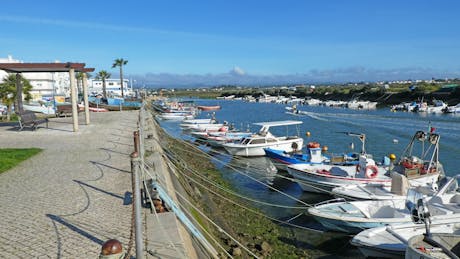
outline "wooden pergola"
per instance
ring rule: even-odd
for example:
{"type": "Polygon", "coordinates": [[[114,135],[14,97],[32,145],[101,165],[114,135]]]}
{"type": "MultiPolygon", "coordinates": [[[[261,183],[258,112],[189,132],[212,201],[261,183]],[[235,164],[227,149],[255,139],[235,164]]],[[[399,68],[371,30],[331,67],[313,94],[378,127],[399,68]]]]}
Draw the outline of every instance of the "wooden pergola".
{"type": "Polygon", "coordinates": [[[95,68],[85,68],[85,63],[74,63],[69,62],[65,63],[0,63],[0,70],[3,70],[9,73],[16,73],[16,85],[18,104],[17,110],[21,112],[23,111],[22,96],[22,83],[20,79],[20,73],[41,72],[68,72],[70,79],[71,98],[72,108],[73,128],[74,132],[78,132],[78,113],[76,83],[75,72],[83,72],[83,93],[84,101],[85,121],[87,125],[90,124],[88,97],[88,89],[86,72],[93,72],[95,68]]]}

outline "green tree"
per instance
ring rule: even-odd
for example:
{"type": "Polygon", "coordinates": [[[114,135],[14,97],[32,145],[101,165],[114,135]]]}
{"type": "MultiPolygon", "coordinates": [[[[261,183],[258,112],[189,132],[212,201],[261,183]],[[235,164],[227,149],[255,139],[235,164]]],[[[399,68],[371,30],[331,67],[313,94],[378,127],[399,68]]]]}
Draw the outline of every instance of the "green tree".
{"type": "MultiPolygon", "coordinates": [[[[3,83],[0,84],[0,98],[1,102],[7,106],[7,120],[10,121],[10,116],[12,112],[12,107],[15,102],[17,97],[16,84],[16,74],[9,74],[3,79],[3,83]]],[[[28,80],[21,76],[20,76],[23,86],[22,90],[25,100],[28,101],[32,98],[30,91],[32,90],[32,86],[28,80]]]]}
{"type": "Polygon", "coordinates": [[[77,86],[79,94],[80,96],[83,92],[82,90],[83,86],[84,74],[86,74],[86,78],[88,79],[91,78],[91,74],[84,72],[77,72],[76,75],[77,82],[77,86]]]}
{"type": "Polygon", "coordinates": [[[118,66],[120,71],[120,76],[121,90],[121,94],[123,98],[124,96],[123,77],[123,66],[127,64],[128,62],[129,61],[122,59],[124,58],[120,58],[115,60],[112,66],[112,68],[114,68],[118,66]]]}
{"type": "Polygon", "coordinates": [[[111,74],[104,70],[100,70],[96,75],[96,79],[98,80],[102,80],[103,90],[103,97],[106,98],[107,98],[106,87],[106,79],[110,78],[111,74]]]}

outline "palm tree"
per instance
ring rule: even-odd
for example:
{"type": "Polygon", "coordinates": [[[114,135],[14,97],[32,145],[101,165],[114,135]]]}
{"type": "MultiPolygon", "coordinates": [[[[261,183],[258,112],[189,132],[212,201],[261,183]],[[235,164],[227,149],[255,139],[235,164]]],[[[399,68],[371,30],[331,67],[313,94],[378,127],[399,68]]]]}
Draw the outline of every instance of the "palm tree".
{"type": "Polygon", "coordinates": [[[115,60],[112,66],[112,68],[114,68],[118,66],[120,69],[120,74],[121,92],[122,98],[124,97],[123,84],[123,65],[125,65],[129,62],[128,61],[123,59],[124,58],[120,58],[115,60]]]}
{"type": "Polygon", "coordinates": [[[106,87],[106,79],[110,78],[111,74],[104,70],[100,70],[96,75],[96,79],[98,80],[102,80],[103,86],[103,97],[106,98],[107,98],[106,87]]]}
{"type": "MultiPolygon", "coordinates": [[[[3,79],[3,83],[0,84],[0,101],[7,106],[7,120],[10,121],[10,116],[12,112],[12,105],[14,104],[17,97],[16,84],[16,74],[9,74],[3,79]]],[[[32,90],[32,86],[28,80],[20,76],[22,83],[22,91],[25,97],[24,100],[28,101],[33,98],[30,92],[32,90]]],[[[18,111],[18,106],[14,108],[18,111]]]]}

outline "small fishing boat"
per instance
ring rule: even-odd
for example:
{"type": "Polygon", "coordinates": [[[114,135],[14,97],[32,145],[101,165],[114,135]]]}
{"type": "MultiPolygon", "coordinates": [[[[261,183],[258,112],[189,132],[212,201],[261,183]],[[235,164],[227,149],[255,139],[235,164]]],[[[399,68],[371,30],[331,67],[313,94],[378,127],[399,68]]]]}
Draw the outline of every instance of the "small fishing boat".
{"type": "Polygon", "coordinates": [[[444,112],[447,113],[453,113],[455,114],[460,113],[460,103],[456,104],[458,105],[453,106],[449,106],[444,109],[444,112]]]}
{"type": "Polygon", "coordinates": [[[198,105],[200,106],[196,106],[197,108],[198,109],[204,111],[211,111],[220,110],[221,108],[221,106],[220,105],[208,106],[198,105]]]}
{"type": "Polygon", "coordinates": [[[365,134],[348,133],[348,135],[357,137],[361,140],[362,144],[361,152],[358,156],[358,161],[352,164],[335,164],[327,163],[313,164],[309,163],[297,164],[292,164],[287,166],[287,170],[297,181],[304,191],[323,193],[323,192],[328,193],[335,187],[352,184],[379,183],[389,185],[391,181],[391,179],[388,174],[388,166],[384,165],[377,165],[370,154],[365,153],[365,134]]]}
{"type": "Polygon", "coordinates": [[[358,136],[362,143],[362,147],[356,167],[340,165],[320,164],[316,165],[306,164],[294,164],[287,167],[288,171],[298,182],[304,191],[330,193],[333,188],[349,185],[359,185],[368,184],[381,185],[383,189],[391,186],[391,173],[398,173],[406,176],[410,181],[410,185],[414,187],[431,183],[436,182],[439,175],[444,173],[442,166],[438,159],[439,142],[440,136],[432,132],[428,133],[421,131],[417,131],[404,151],[397,164],[393,165],[389,159],[384,159],[384,164],[377,164],[370,155],[365,152],[365,134],[349,133],[350,136],[358,136]],[[414,155],[416,151],[420,151],[419,156],[414,155]]]}
{"type": "Polygon", "coordinates": [[[287,171],[287,166],[294,164],[327,164],[356,165],[358,162],[358,154],[352,153],[347,154],[326,156],[322,154],[322,150],[318,142],[309,142],[306,147],[307,151],[303,153],[299,151],[287,152],[280,150],[269,148],[264,149],[266,156],[270,159],[277,169],[287,171]]]}
{"type": "Polygon", "coordinates": [[[208,135],[205,140],[210,145],[214,147],[221,147],[224,145],[222,144],[231,143],[236,141],[240,141],[242,138],[247,137],[253,134],[254,133],[248,132],[236,132],[230,131],[232,132],[209,132],[208,135]]]}
{"type": "Polygon", "coordinates": [[[181,125],[198,124],[209,124],[215,121],[215,119],[214,118],[210,118],[208,119],[187,119],[183,120],[181,125]]]}
{"type": "Polygon", "coordinates": [[[291,151],[298,150],[303,144],[303,139],[297,135],[298,136],[289,136],[277,137],[273,135],[269,132],[270,127],[283,126],[297,125],[302,124],[302,121],[276,121],[272,122],[253,123],[255,125],[262,126],[258,133],[244,138],[240,141],[236,143],[227,143],[222,145],[231,155],[250,157],[255,156],[264,156],[265,154],[264,148],[272,148],[288,152],[293,152],[291,151]]]}
{"type": "MultiPolygon", "coordinates": [[[[350,202],[336,199],[320,203],[308,209],[308,212],[319,222],[325,227],[331,230],[352,233],[358,233],[365,229],[409,222],[411,222],[411,218],[413,206],[417,203],[420,198],[424,198],[428,200],[427,205],[433,218],[457,218],[460,214],[460,193],[457,192],[458,184],[457,180],[459,176],[453,178],[437,192],[432,196],[427,196],[412,189],[409,190],[406,199],[380,200],[352,201],[350,202]]],[[[402,175],[395,175],[401,186],[408,186],[407,179],[402,175]]],[[[393,184],[397,184],[395,180],[393,184]]]]}
{"type": "Polygon", "coordinates": [[[185,119],[193,119],[194,117],[191,113],[185,112],[174,112],[170,113],[162,113],[156,116],[159,118],[163,120],[172,120],[181,121],[185,119]]]}

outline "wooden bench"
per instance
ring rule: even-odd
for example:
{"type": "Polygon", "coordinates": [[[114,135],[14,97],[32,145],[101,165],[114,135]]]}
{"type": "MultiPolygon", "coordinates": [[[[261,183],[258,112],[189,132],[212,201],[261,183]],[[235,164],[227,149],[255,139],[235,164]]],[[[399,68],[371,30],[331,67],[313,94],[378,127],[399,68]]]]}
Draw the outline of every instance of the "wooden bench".
{"type": "Polygon", "coordinates": [[[72,115],[72,105],[68,105],[66,104],[64,105],[57,105],[56,108],[56,117],[62,117],[62,116],[66,117],[68,115],[72,115]]]}
{"type": "Polygon", "coordinates": [[[19,114],[19,131],[20,131],[26,126],[31,126],[33,130],[36,130],[39,124],[46,123],[46,128],[48,128],[48,118],[40,119],[37,118],[34,112],[30,111],[25,111],[19,114]]]}

